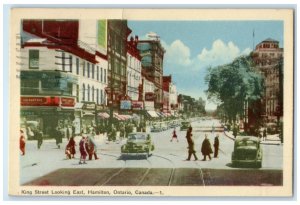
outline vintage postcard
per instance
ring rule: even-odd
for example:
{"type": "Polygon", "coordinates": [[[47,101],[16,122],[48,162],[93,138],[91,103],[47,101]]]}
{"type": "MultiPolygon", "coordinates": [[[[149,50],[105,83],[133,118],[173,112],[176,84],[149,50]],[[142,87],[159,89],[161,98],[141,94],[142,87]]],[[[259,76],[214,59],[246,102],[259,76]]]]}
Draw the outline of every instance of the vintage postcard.
{"type": "Polygon", "coordinates": [[[69,9],[13,8],[11,12],[10,33],[10,78],[9,189],[9,194],[21,196],[181,196],[239,196],[284,197],[293,195],[293,89],[294,35],[293,9],[69,9]]]}

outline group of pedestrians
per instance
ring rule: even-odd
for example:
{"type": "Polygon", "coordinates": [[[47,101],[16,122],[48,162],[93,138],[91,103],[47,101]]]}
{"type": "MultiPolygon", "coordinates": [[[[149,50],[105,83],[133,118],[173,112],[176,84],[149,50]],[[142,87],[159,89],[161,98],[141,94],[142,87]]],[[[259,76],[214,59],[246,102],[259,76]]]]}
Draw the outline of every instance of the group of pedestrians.
{"type": "MultiPolygon", "coordinates": [[[[214,152],[212,150],[211,144],[207,136],[207,134],[205,134],[205,137],[202,143],[201,150],[203,157],[202,161],[206,161],[207,156],[211,161],[211,154],[214,153],[214,156],[216,158],[218,157],[219,145],[219,135],[217,134],[214,140],[214,152]]],[[[188,157],[186,160],[190,161],[193,154],[195,160],[198,160],[194,146],[194,141],[192,135],[193,137],[192,131],[192,127],[190,126],[187,131],[186,135],[188,146],[188,157]]]]}

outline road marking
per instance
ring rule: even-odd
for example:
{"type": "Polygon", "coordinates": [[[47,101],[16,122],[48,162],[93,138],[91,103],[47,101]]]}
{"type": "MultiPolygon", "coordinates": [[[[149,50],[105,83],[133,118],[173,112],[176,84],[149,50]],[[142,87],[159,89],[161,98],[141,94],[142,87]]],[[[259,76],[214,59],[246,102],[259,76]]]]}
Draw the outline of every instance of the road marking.
{"type": "Polygon", "coordinates": [[[103,186],[108,183],[111,179],[120,174],[125,168],[124,166],[123,168],[118,171],[118,172],[114,174],[110,177],[103,183],[100,185],[103,186]]]}
{"type": "Polygon", "coordinates": [[[146,172],[145,173],[142,178],[137,185],[137,186],[141,186],[140,185],[148,174],[151,168],[148,168],[146,172]]]}
{"type": "Polygon", "coordinates": [[[198,164],[199,168],[198,167],[200,174],[200,175],[202,179],[203,186],[207,186],[205,184],[203,171],[202,170],[200,167],[199,163],[196,161],[195,162],[197,166],[198,164]]]}

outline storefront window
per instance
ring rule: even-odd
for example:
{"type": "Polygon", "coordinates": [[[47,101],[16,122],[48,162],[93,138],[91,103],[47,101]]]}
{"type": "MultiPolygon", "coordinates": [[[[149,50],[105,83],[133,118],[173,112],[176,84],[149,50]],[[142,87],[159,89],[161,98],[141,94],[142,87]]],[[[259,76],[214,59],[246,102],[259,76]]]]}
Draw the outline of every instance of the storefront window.
{"type": "Polygon", "coordinates": [[[28,95],[39,94],[39,80],[35,80],[31,79],[29,80],[21,80],[21,95],[28,95]]]}

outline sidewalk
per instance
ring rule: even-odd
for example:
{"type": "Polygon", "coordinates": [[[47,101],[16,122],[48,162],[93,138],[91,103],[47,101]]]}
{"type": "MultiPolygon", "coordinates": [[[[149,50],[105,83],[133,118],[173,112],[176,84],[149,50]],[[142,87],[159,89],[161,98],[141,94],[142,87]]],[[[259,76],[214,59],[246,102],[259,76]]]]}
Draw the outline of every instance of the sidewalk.
{"type": "MultiPolygon", "coordinates": [[[[279,134],[274,134],[276,135],[267,135],[266,139],[263,142],[261,139],[261,144],[270,145],[280,145],[282,144],[280,138],[279,139],[279,134]]],[[[235,140],[234,135],[233,137],[232,131],[224,131],[224,134],[229,138],[233,140],[235,140]]]]}

